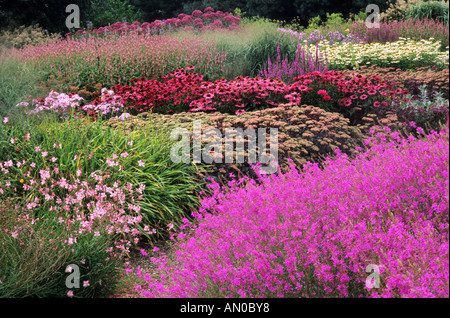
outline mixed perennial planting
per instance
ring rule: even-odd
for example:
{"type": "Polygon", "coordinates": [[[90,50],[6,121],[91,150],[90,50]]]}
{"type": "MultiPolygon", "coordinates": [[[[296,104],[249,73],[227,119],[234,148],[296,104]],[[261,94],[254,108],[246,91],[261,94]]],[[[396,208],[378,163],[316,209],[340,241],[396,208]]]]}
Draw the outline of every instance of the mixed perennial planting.
{"type": "MultiPolygon", "coordinates": [[[[284,26],[263,18],[247,18],[208,8],[168,19],[149,22],[119,22],[16,48],[6,48],[0,55],[0,297],[92,297],[116,294],[123,271],[137,296],[144,297],[449,297],[449,178],[448,25],[438,20],[417,19],[382,21],[379,29],[368,29],[362,20],[344,21],[341,16],[327,13],[326,24],[312,18],[308,27],[284,26]],[[186,128],[190,151],[194,140],[193,121],[200,120],[204,134],[207,129],[278,129],[278,171],[271,176],[261,176],[251,163],[211,162],[173,162],[173,128],[186,128]],[[380,270],[376,288],[368,280],[367,268],[380,270]],[[139,250],[146,269],[129,264],[139,250]],[[67,283],[67,278],[79,270],[79,287],[67,283]]],[[[249,157],[249,138],[244,136],[245,156],[249,157]]],[[[259,143],[256,151],[260,157],[265,148],[259,143]]]]}

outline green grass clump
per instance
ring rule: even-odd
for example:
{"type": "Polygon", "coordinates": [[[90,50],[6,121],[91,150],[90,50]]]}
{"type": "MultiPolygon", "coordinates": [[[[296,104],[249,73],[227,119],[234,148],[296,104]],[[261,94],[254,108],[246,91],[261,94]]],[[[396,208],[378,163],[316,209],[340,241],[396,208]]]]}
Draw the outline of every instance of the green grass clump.
{"type": "MultiPolygon", "coordinates": [[[[272,60],[276,59],[277,55],[277,47],[280,46],[280,50],[286,54],[289,58],[293,59],[297,51],[296,41],[288,36],[284,35],[277,31],[278,27],[276,23],[264,18],[248,18],[241,21],[239,30],[231,32],[223,29],[209,30],[195,35],[205,41],[213,41],[219,51],[226,52],[226,73],[224,77],[229,80],[233,79],[237,76],[258,76],[260,70],[267,66],[268,58],[272,60]]],[[[173,35],[182,38],[187,36],[186,32],[181,31],[173,35]]]]}
{"type": "Polygon", "coordinates": [[[39,71],[29,66],[18,61],[9,55],[8,51],[0,53],[0,118],[8,116],[20,116],[21,112],[17,111],[16,104],[24,100],[26,95],[36,97],[43,93],[43,90],[38,85],[40,78],[39,71]]]}

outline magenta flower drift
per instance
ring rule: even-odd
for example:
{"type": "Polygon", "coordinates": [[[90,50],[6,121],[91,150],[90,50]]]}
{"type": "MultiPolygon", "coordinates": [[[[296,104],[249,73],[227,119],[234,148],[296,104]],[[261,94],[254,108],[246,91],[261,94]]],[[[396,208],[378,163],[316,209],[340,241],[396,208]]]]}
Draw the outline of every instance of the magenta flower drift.
{"type": "Polygon", "coordinates": [[[216,184],[211,184],[212,195],[203,199],[202,208],[195,215],[198,225],[187,222],[182,228],[181,238],[172,260],[164,255],[151,259],[158,267],[158,275],[150,273],[143,275],[140,269],[137,274],[142,283],[139,290],[142,295],[148,297],[207,297],[209,290],[226,297],[449,297],[449,234],[448,229],[449,207],[449,140],[448,131],[435,132],[418,140],[413,137],[403,139],[396,133],[392,133],[392,141],[375,142],[381,135],[367,142],[372,144],[370,150],[360,153],[354,161],[337,151],[337,159],[328,159],[323,170],[310,162],[301,173],[293,167],[290,173],[273,177],[263,177],[259,186],[253,180],[242,188],[242,180],[230,182],[227,189],[216,184]],[[381,279],[379,288],[368,288],[366,284],[366,268],[371,264],[378,266],[381,279]]]}

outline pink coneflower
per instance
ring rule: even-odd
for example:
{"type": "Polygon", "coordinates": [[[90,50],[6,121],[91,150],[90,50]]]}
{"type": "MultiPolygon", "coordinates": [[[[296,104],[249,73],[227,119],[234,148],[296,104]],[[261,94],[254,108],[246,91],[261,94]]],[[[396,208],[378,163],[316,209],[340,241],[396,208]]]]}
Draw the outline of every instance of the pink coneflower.
{"type": "Polygon", "coordinates": [[[328,95],[328,94],[326,90],[320,90],[316,93],[319,95],[328,95]]]}
{"type": "Polygon", "coordinates": [[[374,107],[380,107],[381,103],[379,101],[375,101],[374,103],[374,107]]]}
{"type": "Polygon", "coordinates": [[[301,85],[299,86],[298,87],[299,91],[302,92],[306,92],[310,89],[305,85],[301,85]]]}
{"type": "Polygon", "coordinates": [[[363,95],[360,95],[360,99],[363,100],[367,99],[369,97],[365,94],[361,94],[363,95]]]}

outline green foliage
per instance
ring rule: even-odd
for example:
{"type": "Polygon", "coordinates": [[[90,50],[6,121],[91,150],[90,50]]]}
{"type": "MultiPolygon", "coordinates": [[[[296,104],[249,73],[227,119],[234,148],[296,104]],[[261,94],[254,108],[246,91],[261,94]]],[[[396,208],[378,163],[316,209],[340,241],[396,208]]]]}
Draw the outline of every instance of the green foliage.
{"type": "Polygon", "coordinates": [[[415,96],[411,94],[405,97],[410,101],[406,102],[404,101],[398,106],[397,111],[401,120],[405,122],[414,121],[418,127],[428,127],[438,131],[443,126],[446,116],[449,111],[449,103],[448,99],[444,98],[443,93],[433,91],[430,95],[425,84],[419,88],[420,93],[415,96]]]}
{"type": "Polygon", "coordinates": [[[361,11],[356,14],[350,14],[350,19],[353,21],[360,22],[364,22],[366,19],[368,15],[368,13],[364,11],[361,11]]]}
{"type": "Polygon", "coordinates": [[[310,19],[319,16],[324,20],[328,17],[326,12],[333,12],[334,14],[333,19],[336,19],[336,14],[341,14],[343,18],[348,18],[350,14],[355,14],[366,8],[369,3],[379,5],[381,11],[383,10],[387,2],[383,0],[374,0],[368,3],[367,1],[361,0],[345,0],[339,1],[338,6],[335,1],[329,0],[297,0],[293,1],[297,16],[302,17],[303,21],[310,21],[310,19]]]}
{"type": "Polygon", "coordinates": [[[85,17],[87,21],[91,21],[94,27],[98,27],[105,26],[112,24],[119,21],[123,22],[126,21],[130,22],[137,21],[142,21],[142,12],[141,12],[127,0],[91,0],[90,7],[85,17]]]}
{"type": "Polygon", "coordinates": [[[161,0],[131,0],[130,3],[138,9],[142,14],[142,18],[144,21],[151,22],[157,19],[165,19],[175,17],[179,14],[182,7],[183,0],[173,0],[169,1],[161,0]]]}
{"type": "Polygon", "coordinates": [[[425,2],[420,2],[412,6],[408,7],[405,13],[406,18],[425,19],[423,18],[430,19],[438,19],[443,22],[447,24],[449,23],[449,7],[448,3],[445,4],[441,2],[437,1],[429,1],[425,2]]]}
{"type": "Polygon", "coordinates": [[[337,27],[345,22],[342,13],[335,13],[329,14],[327,11],[326,16],[326,21],[324,25],[327,27],[333,28],[337,27]]]}
{"type": "Polygon", "coordinates": [[[17,111],[17,107],[14,106],[23,100],[26,94],[36,97],[44,92],[36,86],[36,84],[40,78],[39,72],[17,61],[5,53],[2,55],[0,52],[0,117],[11,116],[20,116],[20,112],[17,111]]]}
{"type": "Polygon", "coordinates": [[[313,30],[318,29],[322,22],[320,16],[316,16],[310,19],[309,18],[308,25],[308,29],[313,30]]]}

